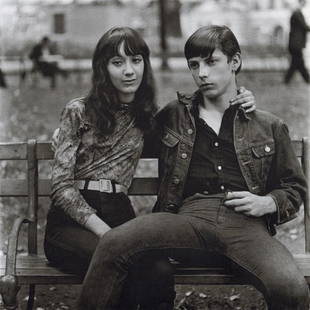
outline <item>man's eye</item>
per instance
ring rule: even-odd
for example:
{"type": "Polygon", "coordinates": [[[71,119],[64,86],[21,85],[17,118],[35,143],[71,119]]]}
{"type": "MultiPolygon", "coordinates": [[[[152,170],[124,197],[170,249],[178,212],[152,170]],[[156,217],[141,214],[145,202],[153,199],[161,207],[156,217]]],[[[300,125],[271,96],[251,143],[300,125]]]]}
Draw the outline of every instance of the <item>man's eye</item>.
{"type": "Polygon", "coordinates": [[[199,66],[200,65],[196,62],[189,62],[189,67],[192,69],[197,69],[199,66]]]}
{"type": "Polygon", "coordinates": [[[210,59],[206,61],[208,65],[214,65],[216,62],[216,60],[214,59],[210,59]]]}

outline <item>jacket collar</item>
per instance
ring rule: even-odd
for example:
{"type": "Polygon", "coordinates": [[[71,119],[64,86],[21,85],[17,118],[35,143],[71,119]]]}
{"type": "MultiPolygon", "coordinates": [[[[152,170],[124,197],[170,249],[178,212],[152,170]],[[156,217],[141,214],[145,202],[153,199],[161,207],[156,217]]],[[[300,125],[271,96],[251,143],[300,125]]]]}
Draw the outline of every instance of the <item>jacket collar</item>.
{"type": "MultiPolygon", "coordinates": [[[[189,94],[188,94],[180,92],[177,92],[177,96],[178,100],[181,104],[183,104],[188,107],[190,111],[194,112],[196,108],[197,110],[197,105],[199,102],[199,97],[202,96],[201,92],[198,90],[193,93],[189,94]]],[[[251,120],[251,115],[250,117],[249,113],[246,113],[244,108],[240,105],[236,107],[237,112],[240,117],[245,120],[251,120]]]]}

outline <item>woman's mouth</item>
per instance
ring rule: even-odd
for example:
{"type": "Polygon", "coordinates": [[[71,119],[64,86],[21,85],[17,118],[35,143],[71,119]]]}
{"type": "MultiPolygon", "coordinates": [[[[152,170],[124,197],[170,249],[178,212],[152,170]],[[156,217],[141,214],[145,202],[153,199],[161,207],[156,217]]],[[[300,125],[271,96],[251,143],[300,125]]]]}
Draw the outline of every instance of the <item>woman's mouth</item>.
{"type": "Polygon", "coordinates": [[[123,80],[123,84],[127,85],[131,85],[134,84],[136,80],[135,79],[132,79],[128,80],[123,80]]]}

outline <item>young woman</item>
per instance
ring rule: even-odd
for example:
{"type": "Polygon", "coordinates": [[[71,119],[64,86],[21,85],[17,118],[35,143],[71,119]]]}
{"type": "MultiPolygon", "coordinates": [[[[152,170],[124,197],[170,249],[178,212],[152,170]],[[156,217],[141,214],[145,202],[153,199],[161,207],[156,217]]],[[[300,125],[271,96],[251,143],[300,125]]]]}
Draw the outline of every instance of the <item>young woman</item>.
{"type": "MultiPolygon", "coordinates": [[[[99,41],[94,52],[92,63],[93,73],[91,90],[85,98],[75,99],[67,104],[62,114],[60,128],[58,135],[52,177],[52,206],[48,214],[45,241],[45,252],[48,259],[60,268],[82,275],[86,272],[99,239],[109,230],[135,217],[134,211],[126,194],[132,180],[138,161],[143,149],[145,135],[152,127],[153,116],[156,110],[154,81],[150,63],[148,46],[136,31],[127,27],[115,27],[106,32],[99,41]]],[[[113,309],[136,309],[139,303],[141,309],[172,309],[175,295],[171,268],[166,258],[158,257],[146,257],[138,262],[127,278],[128,283],[113,309]]],[[[235,97],[235,103],[246,102],[244,106],[254,106],[254,98],[249,90],[235,97]]]]}

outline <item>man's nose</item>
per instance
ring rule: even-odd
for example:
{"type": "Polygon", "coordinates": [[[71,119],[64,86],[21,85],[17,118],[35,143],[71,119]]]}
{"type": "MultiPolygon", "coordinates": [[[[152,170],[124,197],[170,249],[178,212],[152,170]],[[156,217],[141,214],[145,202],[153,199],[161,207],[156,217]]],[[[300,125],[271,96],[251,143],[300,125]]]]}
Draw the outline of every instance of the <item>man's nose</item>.
{"type": "Polygon", "coordinates": [[[201,79],[205,78],[209,76],[209,70],[208,66],[204,64],[200,64],[199,69],[199,76],[201,79]]]}

